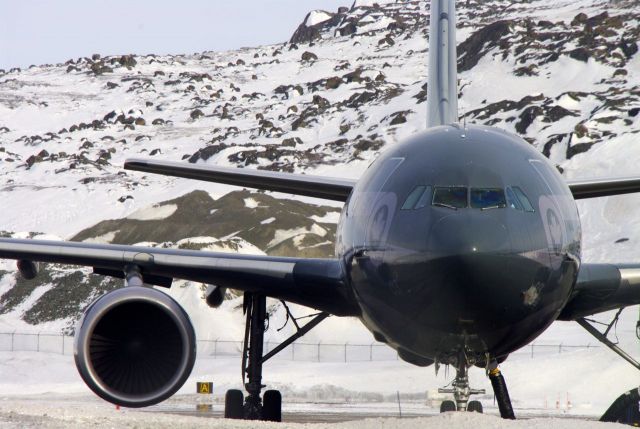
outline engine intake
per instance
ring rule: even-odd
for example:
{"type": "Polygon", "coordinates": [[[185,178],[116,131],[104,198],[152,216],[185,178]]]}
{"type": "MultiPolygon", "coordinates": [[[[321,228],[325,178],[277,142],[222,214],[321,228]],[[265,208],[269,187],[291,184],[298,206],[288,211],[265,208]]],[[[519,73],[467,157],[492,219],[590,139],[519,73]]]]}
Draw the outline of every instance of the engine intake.
{"type": "Polygon", "coordinates": [[[104,294],[88,307],[80,321],[75,337],[74,348],[76,366],[85,383],[100,397],[114,404],[129,407],[143,407],[159,403],[174,394],[184,383],[190,374],[196,358],[196,343],[194,330],[187,314],[178,303],[165,293],[155,289],[143,287],[127,287],[104,294]]]}

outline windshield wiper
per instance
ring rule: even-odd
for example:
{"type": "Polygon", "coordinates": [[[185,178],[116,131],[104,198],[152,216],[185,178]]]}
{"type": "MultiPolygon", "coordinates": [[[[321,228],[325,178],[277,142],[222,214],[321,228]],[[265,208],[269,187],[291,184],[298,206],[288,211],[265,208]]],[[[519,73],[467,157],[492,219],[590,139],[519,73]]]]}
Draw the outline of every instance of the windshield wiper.
{"type": "Polygon", "coordinates": [[[482,207],[481,209],[482,211],[487,210],[500,208],[504,208],[507,206],[503,205],[494,205],[492,206],[482,207]]]}
{"type": "Polygon", "coordinates": [[[447,208],[454,209],[452,210],[457,210],[458,208],[452,205],[451,205],[444,203],[438,202],[434,202],[433,205],[434,206],[442,207],[447,208]]]}

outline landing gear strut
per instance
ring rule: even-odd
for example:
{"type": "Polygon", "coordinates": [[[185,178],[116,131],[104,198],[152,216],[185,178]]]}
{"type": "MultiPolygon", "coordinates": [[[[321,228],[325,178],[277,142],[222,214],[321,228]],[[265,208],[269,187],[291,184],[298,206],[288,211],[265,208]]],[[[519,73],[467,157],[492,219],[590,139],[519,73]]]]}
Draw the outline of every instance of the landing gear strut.
{"type": "MultiPolygon", "coordinates": [[[[470,396],[476,394],[482,394],[486,393],[484,389],[474,389],[470,388],[468,374],[469,364],[463,354],[458,360],[456,367],[456,375],[451,388],[439,388],[438,393],[444,393],[453,394],[455,401],[443,401],[440,412],[453,411],[470,411],[482,413],[483,409],[482,404],[478,401],[469,401],[470,396]]],[[[491,361],[487,370],[487,374],[490,379],[502,418],[507,419],[516,419],[513,410],[505,381],[499,369],[497,361],[491,361]]]]}
{"type": "Polygon", "coordinates": [[[243,383],[248,394],[246,398],[243,411],[245,419],[252,420],[258,420],[262,418],[262,402],[260,394],[263,387],[262,382],[262,363],[265,325],[266,319],[266,296],[257,294],[251,294],[248,298],[245,294],[245,310],[247,315],[243,356],[243,382],[245,379],[245,374],[248,378],[248,382],[243,383]]]}
{"type": "Polygon", "coordinates": [[[267,326],[266,295],[245,293],[244,298],[244,308],[246,319],[244,343],[242,359],[242,377],[245,388],[248,394],[244,399],[241,390],[228,390],[225,399],[225,417],[235,419],[281,421],[281,406],[282,400],[280,392],[276,390],[267,390],[261,399],[261,391],[266,386],[262,384],[262,367],[265,362],[316,326],[329,315],[325,313],[320,313],[304,326],[300,327],[291,315],[289,308],[285,305],[287,315],[291,317],[297,329],[296,333],[266,355],[263,355],[264,335],[267,326]]]}
{"type": "MultiPolygon", "coordinates": [[[[457,411],[466,411],[470,396],[474,394],[485,394],[485,389],[471,389],[469,385],[468,372],[468,368],[466,360],[461,360],[456,369],[456,377],[452,384],[452,388],[439,388],[438,393],[446,393],[453,394],[457,411]]],[[[447,404],[446,408],[451,408],[451,405],[447,404]]]]}

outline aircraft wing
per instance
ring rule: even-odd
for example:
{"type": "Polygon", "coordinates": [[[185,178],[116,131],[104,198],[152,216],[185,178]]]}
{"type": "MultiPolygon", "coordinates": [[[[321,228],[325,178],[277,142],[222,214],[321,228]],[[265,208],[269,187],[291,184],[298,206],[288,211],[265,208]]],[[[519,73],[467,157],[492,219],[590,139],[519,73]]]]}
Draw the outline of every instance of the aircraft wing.
{"type": "Polygon", "coordinates": [[[627,178],[615,178],[591,180],[568,181],[567,183],[575,199],[580,199],[618,195],[630,193],[640,192],[640,177],[629,177],[627,178]]]}
{"type": "Polygon", "coordinates": [[[183,250],[150,248],[146,247],[53,241],[10,239],[0,239],[0,258],[29,261],[91,266],[95,273],[123,278],[126,267],[135,266],[141,272],[144,282],[168,287],[175,278],[211,284],[222,287],[254,292],[307,306],[338,315],[357,315],[356,305],[344,281],[344,269],[341,261],[336,259],[304,259],[183,250]]]}
{"type": "Polygon", "coordinates": [[[580,268],[579,275],[575,287],[569,300],[558,318],[560,320],[576,320],[586,316],[614,309],[640,304],[640,265],[587,264],[583,263],[580,268]]]}
{"type": "Polygon", "coordinates": [[[137,159],[130,159],[125,162],[125,169],[185,178],[280,192],[345,202],[349,196],[355,183],[353,180],[298,174],[274,172],[263,170],[245,169],[199,165],[180,162],[161,161],[137,159]]]}

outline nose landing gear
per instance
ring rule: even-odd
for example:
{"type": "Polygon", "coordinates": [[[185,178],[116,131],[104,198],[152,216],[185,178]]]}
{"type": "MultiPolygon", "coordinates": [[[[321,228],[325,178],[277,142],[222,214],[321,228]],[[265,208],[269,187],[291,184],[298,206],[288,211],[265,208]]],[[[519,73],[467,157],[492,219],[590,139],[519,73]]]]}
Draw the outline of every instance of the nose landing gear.
{"type": "Polygon", "coordinates": [[[485,389],[473,389],[469,387],[468,370],[467,362],[462,362],[456,369],[456,377],[452,384],[452,388],[439,388],[437,392],[442,393],[454,394],[455,404],[451,401],[443,401],[441,408],[441,412],[446,411],[467,411],[469,405],[473,404],[473,409],[469,409],[469,411],[478,411],[478,404],[481,413],[482,405],[477,401],[472,401],[469,403],[470,396],[476,394],[485,394],[485,389]]]}
{"type": "MultiPolygon", "coordinates": [[[[452,384],[451,388],[438,389],[438,393],[452,393],[455,400],[455,406],[454,410],[463,411],[467,411],[467,405],[469,402],[469,397],[472,395],[478,395],[486,393],[484,389],[471,389],[469,386],[469,378],[468,374],[469,368],[466,362],[464,362],[456,368],[456,377],[452,384]]],[[[447,404],[445,408],[451,408],[451,404],[447,404]]],[[[444,401],[443,404],[447,403],[453,401],[444,401]]],[[[454,411],[448,409],[445,411],[454,411]]]]}
{"type": "MultiPolygon", "coordinates": [[[[455,401],[443,401],[441,405],[440,412],[453,411],[470,411],[482,413],[483,409],[482,404],[478,401],[469,401],[470,396],[476,394],[482,394],[486,393],[484,389],[472,389],[469,385],[468,370],[469,366],[466,359],[460,359],[456,369],[456,376],[452,384],[452,388],[442,388],[438,389],[438,393],[446,393],[453,394],[455,401]]],[[[515,417],[505,381],[498,367],[497,361],[490,362],[487,374],[491,382],[502,419],[515,419],[515,417]]]]}

